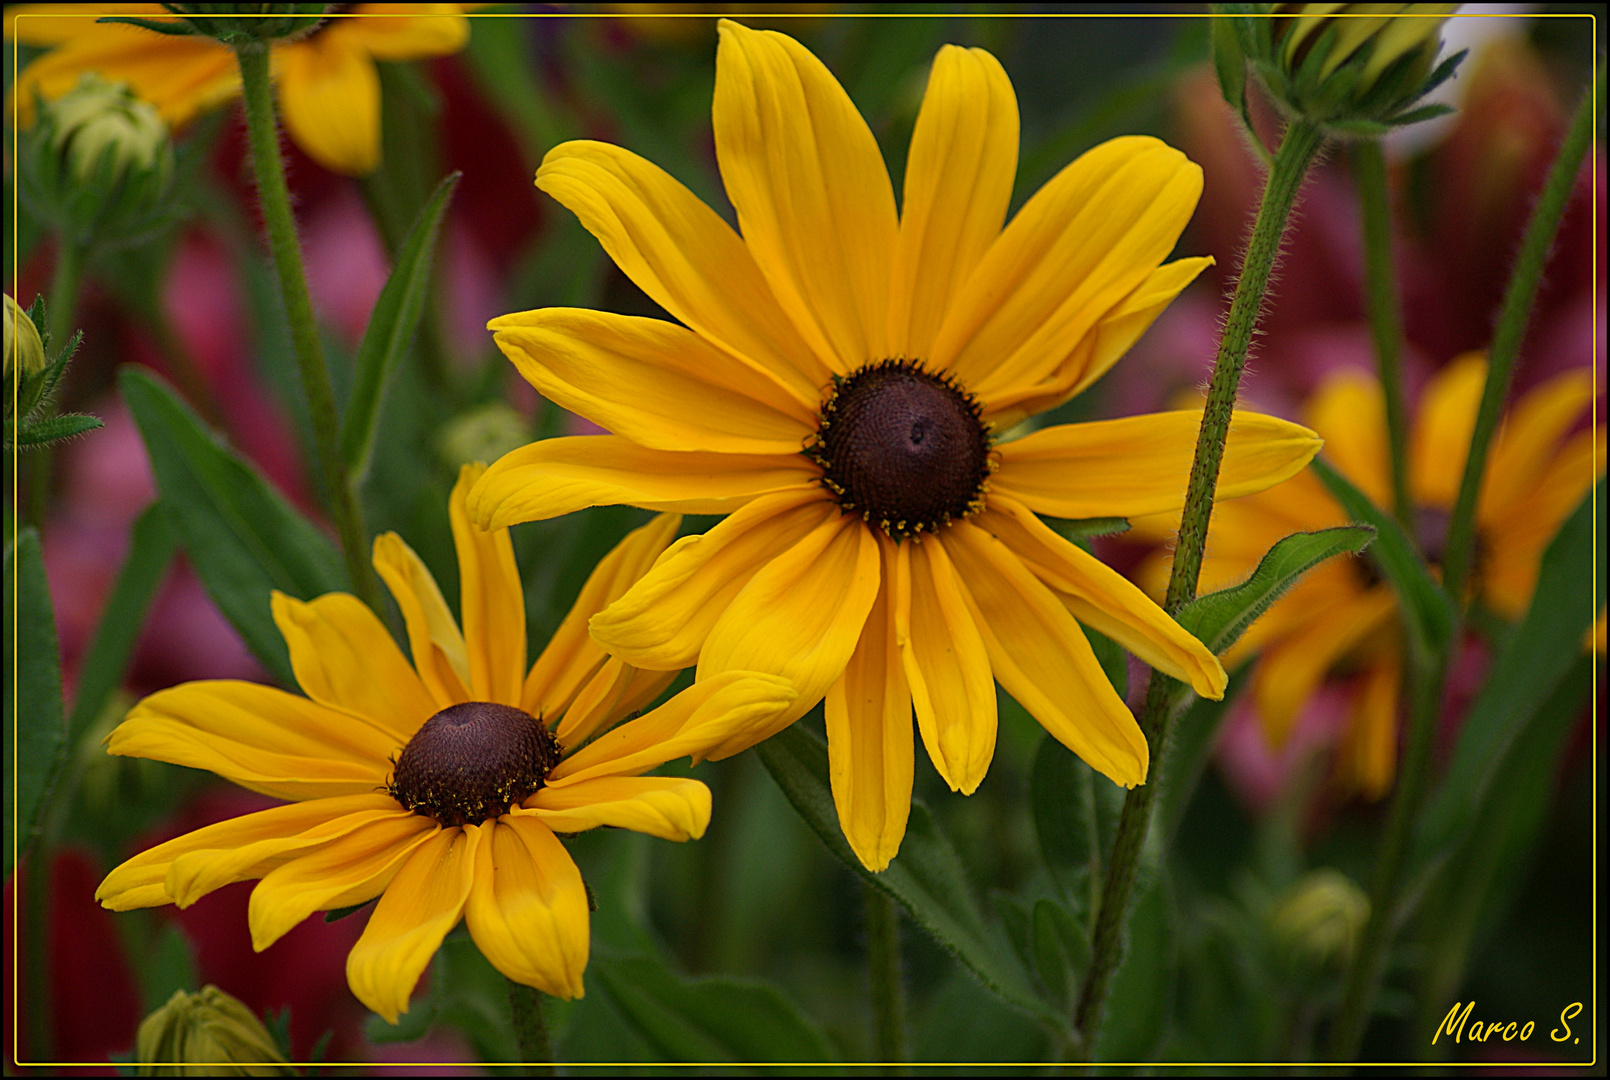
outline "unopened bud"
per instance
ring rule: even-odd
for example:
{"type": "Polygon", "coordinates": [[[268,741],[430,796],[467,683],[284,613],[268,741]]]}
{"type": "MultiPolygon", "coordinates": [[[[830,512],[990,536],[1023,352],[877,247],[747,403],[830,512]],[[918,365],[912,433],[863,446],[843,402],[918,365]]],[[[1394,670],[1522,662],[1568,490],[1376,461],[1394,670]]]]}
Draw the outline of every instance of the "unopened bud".
{"type": "Polygon", "coordinates": [[[1321,968],[1335,961],[1345,965],[1350,959],[1369,917],[1370,905],[1366,896],[1348,877],[1333,869],[1320,869],[1310,873],[1297,882],[1272,912],[1271,927],[1276,940],[1294,956],[1306,959],[1321,968]]]}
{"type": "Polygon", "coordinates": [[[45,368],[46,362],[42,340],[39,331],[28,314],[8,293],[4,298],[4,372],[9,377],[14,370],[24,379],[37,374],[45,368]]]}
{"type": "Polygon", "coordinates": [[[80,184],[98,178],[105,159],[106,180],[117,184],[132,170],[170,169],[169,131],[154,106],[133,96],[124,85],[108,82],[86,72],[73,90],[49,105],[53,148],[65,158],[69,174],[80,184]]]}
{"type": "Polygon", "coordinates": [[[210,984],[194,995],[181,990],[142,1022],[136,1035],[135,1060],[140,1075],[244,1075],[261,1076],[294,1075],[284,1056],[263,1024],[243,1003],[210,984]]]}
{"type": "Polygon", "coordinates": [[[530,441],[531,435],[527,421],[517,410],[502,402],[493,402],[464,413],[443,425],[437,440],[438,449],[445,464],[454,469],[466,462],[494,460],[530,441]]]}

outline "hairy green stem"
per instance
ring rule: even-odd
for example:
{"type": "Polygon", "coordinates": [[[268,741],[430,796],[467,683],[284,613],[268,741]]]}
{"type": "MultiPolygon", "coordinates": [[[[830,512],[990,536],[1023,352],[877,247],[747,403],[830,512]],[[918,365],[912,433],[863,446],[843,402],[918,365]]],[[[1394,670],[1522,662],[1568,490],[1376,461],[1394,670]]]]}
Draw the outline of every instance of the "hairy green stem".
{"type": "Polygon", "coordinates": [[[1497,428],[1546,262],[1595,128],[1595,103],[1604,90],[1604,72],[1602,64],[1596,85],[1587,90],[1574,115],[1530,219],[1503,298],[1488,357],[1488,371],[1465,466],[1450,522],[1443,564],[1444,585],[1456,605],[1462,607],[1473,564],[1476,533],[1476,507],[1492,439],[1497,428]]]}
{"type": "MultiPolygon", "coordinates": [[[[863,885],[863,891],[868,941],[868,958],[877,1060],[888,1067],[908,1060],[905,1036],[901,955],[898,915],[893,901],[882,891],[870,885],[863,885]]],[[[904,1069],[890,1069],[902,1073],[904,1069]]]]}
{"type": "MultiPolygon", "coordinates": [[[[59,238],[54,269],[47,300],[47,332],[52,357],[63,348],[72,336],[86,250],[64,238],[59,238]]],[[[52,472],[53,454],[50,446],[46,444],[30,447],[27,457],[28,495],[26,505],[26,520],[42,530],[48,509],[52,472]]]]}
{"type": "Polygon", "coordinates": [[[1391,210],[1385,161],[1379,140],[1361,139],[1350,148],[1360,202],[1363,231],[1365,298],[1385,405],[1394,514],[1412,532],[1412,497],[1409,488],[1407,458],[1408,426],[1401,358],[1403,332],[1391,236],[1391,210]]]}
{"type": "MultiPolygon", "coordinates": [[[[1245,361],[1292,208],[1310,166],[1324,141],[1320,129],[1300,120],[1289,126],[1271,165],[1216,359],[1198,437],[1165,602],[1166,610],[1174,616],[1195,596],[1222,458],[1245,361]]],[[[1150,821],[1157,784],[1148,782],[1130,790],[1125,799],[1093,933],[1091,961],[1074,1011],[1074,1025],[1088,1054],[1094,1046],[1109,984],[1122,958],[1124,933],[1135,879],[1150,821]]],[[[1149,775],[1162,776],[1162,755],[1167,744],[1172,680],[1154,671],[1139,724],[1150,748],[1149,775]]]]}
{"type": "Polygon", "coordinates": [[[530,1075],[555,1075],[553,1060],[546,1024],[542,1011],[542,996],[539,990],[508,979],[509,998],[514,1029],[522,1063],[528,1066],[530,1075]]]}
{"type": "Polygon", "coordinates": [[[237,47],[252,162],[265,226],[290,326],[304,393],[307,400],[315,451],[330,514],[337,531],[355,594],[373,609],[381,610],[378,588],[371,570],[360,508],[339,449],[340,420],[336,410],[330,376],[306,280],[297,230],[290,202],[273,103],[268,48],[255,41],[237,47]]]}

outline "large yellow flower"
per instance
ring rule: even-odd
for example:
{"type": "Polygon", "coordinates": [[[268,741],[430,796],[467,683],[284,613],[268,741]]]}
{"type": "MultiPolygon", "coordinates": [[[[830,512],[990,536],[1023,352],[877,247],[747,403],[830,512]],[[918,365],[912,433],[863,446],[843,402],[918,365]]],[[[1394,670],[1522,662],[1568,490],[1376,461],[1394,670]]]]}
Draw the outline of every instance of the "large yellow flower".
{"type": "MultiPolygon", "coordinates": [[[[886,867],[904,834],[913,775],[912,711],[932,761],[952,788],[971,793],[987,771],[996,740],[996,680],[1063,743],[1118,784],[1144,781],[1149,750],[1135,720],[1100,670],[1080,621],[1208,696],[1221,696],[1226,679],[1217,659],[1138,589],[1035,516],[1078,518],[1158,512],[1181,504],[1199,420],[1191,411],[1056,427],[1003,443],[996,435],[1095,382],[1210,259],[1165,262],[1200,195],[1200,169],[1155,138],[1119,138],[1091,150],[1054,177],[1003,229],[1017,165],[1016,99],[1002,66],[984,50],[945,47],[935,61],[908,155],[902,215],[872,133],[827,68],[790,37],[721,22],[713,115],[717,158],[743,236],[658,167],[614,145],[568,142],[547,154],[536,184],[575,212],[632,280],[681,323],[555,308],[503,316],[490,324],[502,349],[540,392],[614,434],[540,441],[500,459],[471,493],[471,510],[486,528],[612,503],[731,516],[705,534],[678,541],[634,589],[592,621],[593,635],[619,658],[647,669],[697,665],[700,680],[740,667],[788,676],[801,693],[776,730],[825,697],[833,790],[844,832],[866,866],[886,867]]],[[[1269,417],[1238,415],[1220,486],[1230,495],[1261,489],[1301,469],[1320,444],[1310,431],[1269,417]]],[[[711,755],[737,753],[765,731],[730,740],[711,755]]]]}
{"type": "MultiPolygon", "coordinates": [[[[469,35],[460,4],[359,4],[342,16],[329,18],[307,35],[273,43],[272,70],[278,87],[280,114],[293,141],[321,166],[349,175],[364,175],[380,164],[380,81],[373,61],[401,61],[459,52],[469,35]]],[[[82,72],[95,72],[109,80],[128,84],[136,95],[155,104],[169,125],[177,127],[241,92],[234,52],[209,37],[168,36],[125,24],[98,24],[96,18],[110,15],[165,19],[172,15],[159,4],[70,5],[42,4],[13,7],[6,12],[6,37],[52,50],[22,71],[13,87],[14,103],[25,122],[31,117],[34,94],[52,100],[73,88],[82,72]]]]}
{"type": "Polygon", "coordinates": [[[589,946],[588,899],[579,871],[556,836],[608,824],[678,841],[702,836],[710,814],[710,791],[694,779],[639,776],[674,757],[693,755],[764,726],[796,696],[784,679],[745,673],[697,684],[650,713],[608,731],[609,725],[655,699],[671,681],[668,673],[637,670],[607,656],[587,635],[586,620],[636,581],[672,539],[680,519],[665,514],[628,537],[596,567],[556,635],[527,673],[523,595],[507,533],[475,530],[464,512],[464,497],[481,468],[466,466],[449,506],[461,577],[462,633],[425,565],[395,533],[376,538],[375,564],[402,611],[415,664],[409,665],[376,615],[349,594],[330,594],[306,603],[275,593],[272,608],[305,698],[251,682],[217,681],[185,684],[144,698],[109,738],[109,752],[207,769],[249,789],[293,802],[201,829],[145,851],[108,874],[96,897],[114,911],[176,902],[183,907],[227,883],[260,878],[248,907],[253,944],[260,951],[313,912],[380,899],[347,962],[349,985],[364,1004],[394,1023],[443,937],[463,918],[482,953],[505,976],[562,998],[581,997],[589,946]]]}
{"type": "MultiPolygon", "coordinates": [[[[1364,560],[1333,560],[1318,567],[1255,623],[1225,658],[1232,663],[1261,651],[1250,692],[1269,741],[1282,745],[1306,702],[1328,674],[1356,674],[1356,690],[1337,759],[1337,780],[1346,788],[1376,799],[1390,789],[1396,767],[1402,650],[1394,594],[1364,560]]],[[[1529,606],[1544,548],[1595,480],[1595,442],[1602,471],[1604,426],[1567,437],[1595,395],[1592,376],[1585,368],[1556,377],[1527,394],[1513,409],[1494,444],[1477,509],[1478,541],[1472,588],[1480,602],[1507,619],[1519,618],[1529,606]]],[[[1471,353],[1442,368],[1423,393],[1410,447],[1410,480],[1418,544],[1435,568],[1461,478],[1486,374],[1483,356],[1471,353]]],[[[1290,533],[1344,524],[1349,518],[1311,471],[1306,471],[1276,488],[1216,506],[1201,577],[1203,590],[1226,587],[1245,578],[1274,541],[1290,533]]],[[[1384,400],[1378,381],[1360,371],[1333,375],[1310,400],[1304,418],[1324,437],[1326,458],[1379,506],[1392,505],[1384,400]]],[[[1135,521],[1136,532],[1161,538],[1171,533],[1173,520],[1135,521]]],[[[1159,557],[1146,574],[1159,590],[1167,563],[1159,557]]]]}

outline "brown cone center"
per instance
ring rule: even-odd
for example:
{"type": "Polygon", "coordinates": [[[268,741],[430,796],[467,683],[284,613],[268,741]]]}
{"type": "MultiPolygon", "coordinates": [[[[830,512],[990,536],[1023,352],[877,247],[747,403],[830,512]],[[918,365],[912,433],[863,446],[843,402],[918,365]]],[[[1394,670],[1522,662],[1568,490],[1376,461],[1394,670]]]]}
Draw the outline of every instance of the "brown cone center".
{"type": "Polygon", "coordinates": [[[548,773],[558,762],[562,751],[553,734],[538,719],[515,707],[490,702],[471,702],[454,705],[435,714],[423,724],[397,758],[388,791],[405,808],[431,817],[446,826],[477,824],[499,816],[543,786],[548,773]]]}

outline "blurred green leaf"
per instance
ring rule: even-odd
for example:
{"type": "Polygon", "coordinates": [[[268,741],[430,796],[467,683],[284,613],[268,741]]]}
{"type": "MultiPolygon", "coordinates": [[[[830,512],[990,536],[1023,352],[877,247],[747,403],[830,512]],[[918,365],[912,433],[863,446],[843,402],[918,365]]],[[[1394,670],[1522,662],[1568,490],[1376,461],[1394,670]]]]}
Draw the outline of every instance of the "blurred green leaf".
{"type": "Polygon", "coordinates": [[[921,801],[914,800],[899,855],[883,873],[871,873],[859,862],[842,833],[830,791],[826,744],[797,723],[755,748],[763,763],[803,819],[841,862],[867,881],[891,895],[921,927],[1005,1001],[1056,1026],[1066,1027],[1066,1019],[1048,1010],[1029,987],[1027,977],[1003,942],[987,928],[964,867],[951,844],[921,801]]]}
{"type": "Polygon", "coordinates": [[[1248,666],[1244,665],[1231,673],[1223,699],[1215,700],[1193,696],[1190,704],[1169,728],[1169,750],[1163,759],[1156,814],[1164,838],[1175,836],[1208,762],[1218,733],[1232,703],[1241,689],[1248,666]]]}
{"type": "Polygon", "coordinates": [[[1091,1057],[1097,1061],[1130,1062],[1150,1060],[1169,1032],[1176,974],[1178,945],[1172,903],[1162,873],[1143,868],[1130,915],[1124,956],[1112,978],[1106,1005],[1105,1021],[1100,1026],[1091,1057]]]}
{"type": "Polygon", "coordinates": [[[327,537],[278,493],[252,466],[229,449],[155,375],[131,365],[119,372],[119,386],[144,439],[163,504],[192,564],[210,596],[256,656],[285,684],[294,684],[286,647],[270,613],[270,591],[277,589],[302,600],[347,587],[340,557],[327,537]]]}
{"type": "Polygon", "coordinates": [[[834,1061],[835,1054],[825,1035],[776,986],[760,980],[719,977],[681,978],[652,956],[593,956],[588,975],[602,986],[620,1013],[650,1045],[672,1062],[767,1062],[822,1063],[834,1061]]]}
{"type": "Polygon", "coordinates": [[[341,450],[355,483],[360,482],[370,462],[382,398],[397,363],[414,339],[429,291],[434,250],[441,223],[461,173],[455,172],[444,179],[421,211],[401,248],[391,273],[376,302],[356,357],[354,382],[342,421],[341,450]]]}
{"type": "Polygon", "coordinates": [[[4,770],[8,790],[4,803],[5,837],[4,873],[8,876],[33,843],[66,754],[66,726],[63,713],[60,659],[54,614],[38,533],[31,527],[21,529],[4,554],[5,669],[9,685],[4,694],[4,770]]]}
{"type": "Polygon", "coordinates": [[[132,528],[129,551],[80,668],[69,725],[70,739],[75,744],[105,706],[111,694],[121,685],[151,602],[171,566],[178,542],[162,504],[156,501],[141,514],[132,528]]]}
{"type": "Polygon", "coordinates": [[[1034,759],[1030,779],[1030,804],[1042,859],[1055,885],[1084,913],[1094,908],[1093,884],[1101,881],[1104,848],[1098,832],[1094,772],[1058,741],[1047,735],[1042,739],[1034,759]]]}
{"type": "Polygon", "coordinates": [[[166,1004],[176,991],[194,992],[201,989],[194,946],[180,924],[169,920],[156,935],[137,970],[143,1012],[149,1013],[166,1004]]]}
{"type": "Polygon", "coordinates": [[[1053,900],[1042,898],[1034,904],[1032,919],[1032,944],[1036,970],[1054,1000],[1067,1010],[1072,1006],[1072,990],[1078,986],[1090,959],[1091,942],[1087,928],[1062,905],[1053,900]]]}
{"type": "Polygon", "coordinates": [[[1196,598],[1180,611],[1177,622],[1216,654],[1221,654],[1238,640],[1242,633],[1309,570],[1324,560],[1345,553],[1358,553],[1370,544],[1376,531],[1368,525],[1354,525],[1289,535],[1274,543],[1247,580],[1235,586],[1196,598]]]}

